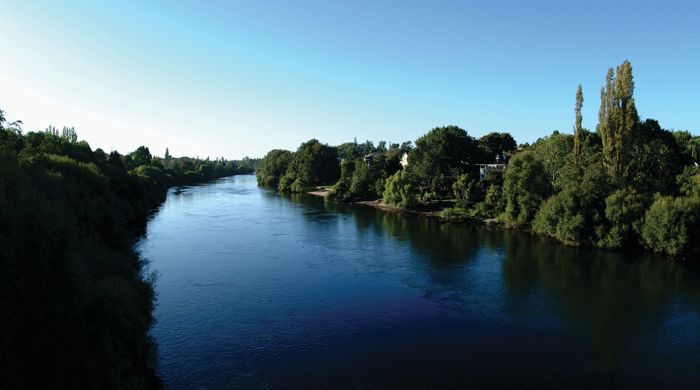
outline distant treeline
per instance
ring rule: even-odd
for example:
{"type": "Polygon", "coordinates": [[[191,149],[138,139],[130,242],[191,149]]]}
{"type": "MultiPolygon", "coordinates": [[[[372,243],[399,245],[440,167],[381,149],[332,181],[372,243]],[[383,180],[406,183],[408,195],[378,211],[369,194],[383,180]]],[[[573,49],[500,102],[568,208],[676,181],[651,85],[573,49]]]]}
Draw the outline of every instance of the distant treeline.
{"type": "Polygon", "coordinates": [[[582,127],[583,94],[580,84],[575,97],[573,135],[556,132],[531,144],[517,145],[511,134],[494,132],[477,139],[455,126],[435,128],[414,143],[397,144],[348,143],[333,147],[312,140],[302,144],[296,152],[274,150],[265,155],[257,172],[258,184],[286,191],[301,192],[320,185],[332,186],[330,197],[346,201],[377,199],[408,209],[441,208],[443,218],[450,220],[496,219],[510,227],[529,229],[538,234],[555,238],[568,245],[608,248],[643,248],[673,256],[691,258],[700,256],[700,138],[685,131],[667,131],[654,119],[639,120],[633,95],[634,87],[631,63],[626,62],[608,72],[601,93],[599,121],[595,132],[582,127]],[[405,152],[407,159],[400,164],[405,152]]]}
{"type": "Polygon", "coordinates": [[[45,388],[139,389],[162,387],[154,371],[156,350],[149,333],[153,320],[152,310],[154,302],[153,275],[145,274],[143,261],[132,249],[135,232],[143,229],[148,212],[164,201],[168,186],[191,184],[233,174],[253,172],[255,161],[204,160],[191,158],[153,157],[146,146],[126,155],[91,148],[85,141],[78,141],[75,129],[65,128],[59,133],[53,126],[42,132],[21,133],[21,122],[8,123],[0,110],[0,389],[45,388]]]}

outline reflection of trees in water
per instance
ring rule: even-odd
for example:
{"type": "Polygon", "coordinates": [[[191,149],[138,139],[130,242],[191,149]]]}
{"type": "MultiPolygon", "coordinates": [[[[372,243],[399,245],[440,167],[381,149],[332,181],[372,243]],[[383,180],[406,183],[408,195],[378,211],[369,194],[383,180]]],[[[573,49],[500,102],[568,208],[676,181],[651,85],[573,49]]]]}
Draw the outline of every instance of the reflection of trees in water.
{"type": "MultiPolygon", "coordinates": [[[[302,206],[303,214],[311,223],[351,215],[358,237],[388,237],[397,242],[405,242],[410,248],[410,278],[407,283],[423,291],[426,298],[440,305],[458,310],[494,310],[478,306],[505,304],[506,315],[537,321],[558,320],[575,335],[584,335],[582,342],[590,347],[598,366],[609,374],[617,372],[621,359],[668,319],[672,305],[680,300],[700,314],[700,290],[697,273],[682,265],[647,254],[628,255],[617,252],[571,248],[523,233],[495,231],[463,225],[443,224],[434,219],[381,211],[372,208],[342,204],[302,195],[287,195],[291,201],[302,206]],[[501,271],[493,281],[475,280],[487,276],[482,273],[470,273],[468,266],[473,259],[485,257],[502,258],[501,271]],[[505,287],[503,299],[499,295],[500,282],[505,287]]],[[[383,255],[370,261],[392,262],[383,255]]]]}
{"type": "Polygon", "coordinates": [[[503,276],[508,293],[508,310],[514,314],[527,315],[532,306],[532,296],[542,296],[541,288],[555,293],[546,296],[557,300],[555,307],[562,308],[560,314],[564,325],[588,337],[594,355],[600,367],[609,372],[614,372],[620,361],[621,355],[628,353],[634,342],[646,336],[666,319],[674,299],[681,293],[686,297],[693,308],[699,309],[697,278],[689,273],[687,268],[679,264],[646,254],[627,257],[622,253],[569,248],[522,234],[506,234],[504,238],[506,250],[502,268],[503,276]]]}

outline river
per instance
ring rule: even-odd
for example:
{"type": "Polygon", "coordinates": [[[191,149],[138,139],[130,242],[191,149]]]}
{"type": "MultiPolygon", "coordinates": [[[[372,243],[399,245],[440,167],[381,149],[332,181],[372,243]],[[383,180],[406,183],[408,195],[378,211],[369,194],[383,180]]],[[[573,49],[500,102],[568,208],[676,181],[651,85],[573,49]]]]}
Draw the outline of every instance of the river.
{"type": "Polygon", "coordinates": [[[442,224],[433,219],[389,213],[367,207],[338,204],[307,195],[283,195],[257,187],[254,176],[233,176],[209,184],[171,190],[161,208],[153,215],[137,248],[157,276],[156,324],[152,333],[159,346],[158,370],[168,388],[254,388],[453,388],[478,387],[549,388],[629,388],[652,387],[700,388],[700,277],[695,269],[650,255],[626,255],[606,251],[570,248],[523,233],[498,231],[462,225],[442,224]]]}

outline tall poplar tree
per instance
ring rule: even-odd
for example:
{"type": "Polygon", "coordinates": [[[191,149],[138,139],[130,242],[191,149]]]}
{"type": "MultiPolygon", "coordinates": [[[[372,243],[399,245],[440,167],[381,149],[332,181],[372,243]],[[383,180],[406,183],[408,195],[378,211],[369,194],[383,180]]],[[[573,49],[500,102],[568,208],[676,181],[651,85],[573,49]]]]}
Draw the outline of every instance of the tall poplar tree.
{"type": "Polygon", "coordinates": [[[629,155],[634,139],[634,132],[638,124],[639,120],[633,96],[634,86],[632,71],[632,66],[628,60],[617,67],[615,73],[611,67],[606,75],[606,84],[601,90],[601,104],[599,115],[598,131],[602,139],[604,163],[610,175],[615,179],[626,178],[626,169],[630,159],[629,155]]]}
{"type": "Polygon", "coordinates": [[[582,112],[583,100],[582,86],[583,85],[579,84],[576,94],[575,116],[574,137],[574,160],[576,164],[580,164],[580,157],[582,152],[583,142],[582,115],[581,110],[582,112]]]}

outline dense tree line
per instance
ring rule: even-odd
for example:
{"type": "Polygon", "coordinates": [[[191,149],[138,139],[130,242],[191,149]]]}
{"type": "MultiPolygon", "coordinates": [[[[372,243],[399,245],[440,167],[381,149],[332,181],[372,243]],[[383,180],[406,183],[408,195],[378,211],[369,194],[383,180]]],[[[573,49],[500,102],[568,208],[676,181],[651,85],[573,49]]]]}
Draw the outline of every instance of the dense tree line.
{"type": "Polygon", "coordinates": [[[79,141],[74,128],[65,128],[60,132],[51,126],[44,132],[22,133],[21,122],[8,123],[0,110],[0,388],[93,388],[118,389],[159,388],[161,384],[154,371],[155,347],[149,335],[154,301],[153,276],[145,273],[143,261],[132,249],[135,232],[144,228],[148,212],[162,202],[169,186],[193,183],[242,172],[252,172],[255,161],[235,162],[218,159],[174,158],[167,152],[165,158],[153,157],[146,146],[126,155],[93,149],[84,141],[79,141]]]}
{"type": "MultiPolygon", "coordinates": [[[[640,120],[634,98],[634,82],[631,63],[626,62],[607,72],[600,96],[599,120],[595,132],[583,128],[582,114],[584,99],[581,84],[575,94],[573,135],[556,132],[533,143],[518,146],[508,133],[491,133],[477,139],[455,126],[435,128],[414,142],[387,147],[383,142],[375,148],[371,142],[342,144],[334,148],[327,146],[321,167],[340,173],[331,190],[331,196],[344,201],[382,199],[387,203],[410,209],[440,208],[445,219],[456,220],[493,218],[502,221],[506,226],[529,229],[536,233],[554,238],[568,245],[610,248],[643,248],[673,256],[690,257],[700,255],[700,138],[685,131],[667,131],[654,119],[640,120]],[[480,176],[479,163],[494,163],[496,156],[509,161],[505,170],[493,169],[480,176]],[[407,153],[408,163],[404,168],[400,163],[403,153],[407,153]],[[453,206],[444,209],[445,202],[453,206]]],[[[307,180],[296,186],[290,185],[294,172],[304,171],[295,162],[306,143],[295,153],[278,150],[270,152],[262,161],[258,176],[259,184],[300,192],[315,186],[333,184],[333,175],[326,176],[324,180],[307,180]],[[277,179],[292,174],[283,184],[277,179]]]]}

